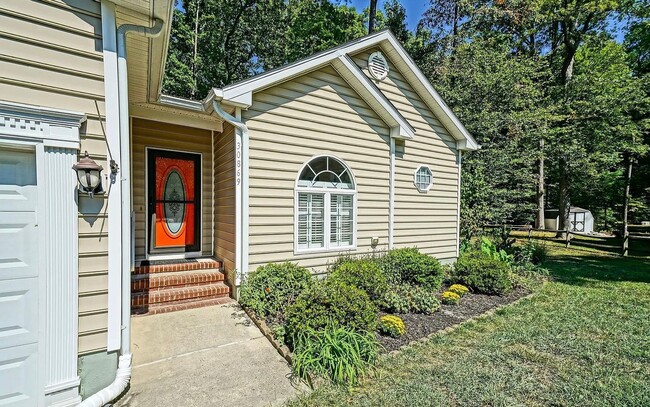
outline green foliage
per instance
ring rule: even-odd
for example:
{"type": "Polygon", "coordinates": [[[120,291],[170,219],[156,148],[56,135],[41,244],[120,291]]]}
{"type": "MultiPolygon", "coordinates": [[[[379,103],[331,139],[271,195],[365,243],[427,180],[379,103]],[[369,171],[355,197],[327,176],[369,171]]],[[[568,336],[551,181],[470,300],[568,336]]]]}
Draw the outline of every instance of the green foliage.
{"type": "Polygon", "coordinates": [[[368,259],[361,259],[344,262],[338,265],[331,273],[328,277],[328,279],[356,287],[366,292],[372,301],[380,302],[384,294],[388,289],[388,285],[385,276],[375,261],[368,259]]]}
{"type": "Polygon", "coordinates": [[[509,291],[512,287],[512,283],[509,275],[510,269],[507,264],[481,251],[474,251],[465,253],[459,257],[455,265],[455,281],[470,287],[473,291],[486,294],[495,294],[500,295],[509,291]]]}
{"type": "Polygon", "coordinates": [[[513,259],[515,264],[529,264],[538,265],[544,262],[547,257],[547,249],[544,244],[534,240],[530,240],[519,246],[514,249],[513,259]]]}
{"type": "Polygon", "coordinates": [[[287,338],[289,344],[293,344],[300,334],[310,329],[317,330],[323,329],[328,326],[342,326],[358,332],[375,330],[377,323],[377,307],[363,290],[335,281],[328,281],[327,279],[316,283],[301,293],[293,304],[288,307],[286,315],[287,338]]]}
{"type": "Polygon", "coordinates": [[[433,257],[420,253],[417,248],[403,248],[391,250],[379,260],[380,267],[386,275],[389,283],[394,284],[399,284],[403,283],[422,286],[434,290],[439,289],[444,278],[444,272],[442,266],[438,260],[433,257]]]}
{"type": "Polygon", "coordinates": [[[433,291],[423,287],[404,284],[392,286],[386,293],[383,300],[383,308],[390,312],[403,314],[411,312],[413,313],[432,314],[438,310],[440,306],[440,302],[436,297],[433,291]]]}
{"type": "Polygon", "coordinates": [[[442,302],[445,304],[452,305],[456,305],[460,303],[461,296],[455,292],[450,291],[446,291],[442,293],[442,302]]]}
{"type": "Polygon", "coordinates": [[[400,337],[406,333],[406,327],[402,319],[396,316],[392,315],[385,315],[380,318],[379,330],[381,334],[390,336],[394,338],[400,337]]]}
{"type": "Polygon", "coordinates": [[[279,264],[272,263],[258,267],[256,271],[248,275],[242,283],[239,293],[239,303],[255,312],[258,316],[272,323],[282,323],[288,306],[294,302],[300,293],[312,285],[312,276],[306,268],[287,262],[279,264]]]}
{"type": "Polygon", "coordinates": [[[379,352],[379,345],[373,333],[369,332],[360,332],[340,326],[328,326],[321,330],[307,329],[301,332],[297,337],[292,366],[296,376],[311,383],[310,375],[322,376],[337,385],[353,386],[366,376],[376,362],[379,352]]]}
{"type": "Polygon", "coordinates": [[[506,251],[502,249],[500,250],[493,244],[491,240],[484,236],[481,239],[481,243],[480,248],[483,253],[488,256],[494,259],[502,262],[506,264],[511,264],[513,260],[513,256],[508,254],[506,251]]]}

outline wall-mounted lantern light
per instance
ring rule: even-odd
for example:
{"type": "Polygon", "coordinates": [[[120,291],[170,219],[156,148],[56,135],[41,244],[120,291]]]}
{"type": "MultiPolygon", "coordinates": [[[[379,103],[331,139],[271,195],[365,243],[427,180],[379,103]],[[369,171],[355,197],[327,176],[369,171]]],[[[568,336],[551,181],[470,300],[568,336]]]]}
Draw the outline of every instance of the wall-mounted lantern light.
{"type": "Polygon", "coordinates": [[[86,150],[84,157],[79,160],[80,161],[71,168],[76,171],[78,180],[80,185],[79,188],[82,192],[86,192],[92,199],[95,194],[99,194],[104,192],[102,187],[101,178],[101,172],[103,171],[103,167],[90,158],[86,150]]]}

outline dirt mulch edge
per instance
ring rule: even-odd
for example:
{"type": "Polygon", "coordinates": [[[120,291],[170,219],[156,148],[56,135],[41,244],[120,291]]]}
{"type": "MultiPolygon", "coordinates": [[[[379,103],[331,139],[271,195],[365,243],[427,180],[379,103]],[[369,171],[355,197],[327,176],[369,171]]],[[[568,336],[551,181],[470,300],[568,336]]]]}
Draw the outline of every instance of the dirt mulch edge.
{"type": "Polygon", "coordinates": [[[271,344],[286,361],[291,365],[292,361],[293,355],[287,346],[277,341],[273,335],[272,331],[265,322],[264,320],[258,318],[253,311],[247,308],[243,307],[242,308],[248,316],[254,323],[271,344]]]}
{"type": "Polygon", "coordinates": [[[478,321],[484,319],[493,315],[494,313],[503,308],[513,306],[518,303],[531,298],[538,293],[534,291],[507,304],[502,304],[488,310],[483,313],[467,319],[445,328],[431,333],[425,336],[410,342],[394,350],[382,355],[382,358],[392,358],[400,354],[412,346],[429,341],[432,338],[439,335],[446,335],[454,331],[466,323],[478,321]]]}

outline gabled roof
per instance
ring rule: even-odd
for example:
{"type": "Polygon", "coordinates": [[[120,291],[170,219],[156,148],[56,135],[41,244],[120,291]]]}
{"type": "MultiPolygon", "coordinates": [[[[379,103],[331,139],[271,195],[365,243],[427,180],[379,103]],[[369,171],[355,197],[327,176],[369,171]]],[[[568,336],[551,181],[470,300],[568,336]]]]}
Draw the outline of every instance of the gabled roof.
{"type": "Polygon", "coordinates": [[[250,107],[253,103],[252,94],[331,64],[343,77],[391,128],[391,137],[410,138],[415,134],[413,128],[368,77],[347,56],[374,47],[379,47],[396,67],[456,141],[459,150],[476,150],[480,146],[445,103],[391,32],[383,30],[284,66],[229,85],[222,88],[214,88],[208,98],[208,103],[213,97],[226,103],[244,108],[250,107]]]}

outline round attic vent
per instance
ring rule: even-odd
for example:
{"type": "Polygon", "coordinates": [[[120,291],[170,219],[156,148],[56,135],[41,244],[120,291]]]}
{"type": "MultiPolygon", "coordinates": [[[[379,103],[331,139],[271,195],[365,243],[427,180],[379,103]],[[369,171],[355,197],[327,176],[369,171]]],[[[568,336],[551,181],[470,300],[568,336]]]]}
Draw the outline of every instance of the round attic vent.
{"type": "Polygon", "coordinates": [[[389,69],[388,63],[386,59],[381,52],[378,51],[371,54],[368,59],[368,68],[370,73],[375,79],[379,80],[383,80],[388,75],[389,69]]]}

